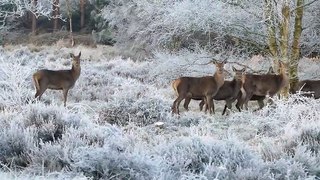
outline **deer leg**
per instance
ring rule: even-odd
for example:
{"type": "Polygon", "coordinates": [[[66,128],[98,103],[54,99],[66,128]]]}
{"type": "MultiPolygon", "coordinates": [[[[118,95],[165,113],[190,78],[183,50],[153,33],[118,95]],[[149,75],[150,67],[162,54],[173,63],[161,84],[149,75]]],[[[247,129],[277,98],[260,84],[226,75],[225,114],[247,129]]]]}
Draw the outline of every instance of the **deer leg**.
{"type": "Polygon", "coordinates": [[[261,100],[257,100],[259,107],[259,109],[262,109],[264,107],[264,103],[263,99],[259,99],[261,100]]]}
{"type": "Polygon", "coordinates": [[[231,110],[232,106],[232,102],[233,101],[229,100],[224,101],[226,102],[224,109],[222,113],[223,116],[226,112],[226,110],[227,108],[231,110]]]}
{"type": "Polygon", "coordinates": [[[206,95],[207,107],[208,105],[209,112],[210,114],[214,113],[213,100],[212,96],[210,95],[206,95]]]}
{"type": "Polygon", "coordinates": [[[211,104],[213,106],[211,106],[213,114],[215,114],[215,111],[213,99],[212,97],[211,104]]]}
{"type": "Polygon", "coordinates": [[[236,105],[235,105],[239,112],[241,112],[242,107],[240,101],[242,100],[238,99],[236,105]]]}
{"type": "MultiPolygon", "coordinates": [[[[202,99],[200,103],[199,104],[199,108],[201,112],[202,110],[204,105],[206,104],[205,99],[202,99]]],[[[207,109],[207,104],[206,106],[206,111],[207,109]]]]}
{"type": "Polygon", "coordinates": [[[188,107],[190,103],[191,99],[190,95],[189,97],[188,95],[184,100],[184,105],[183,103],[184,110],[185,108],[188,112],[189,110],[189,108],[188,107]]]}
{"type": "Polygon", "coordinates": [[[179,108],[180,102],[185,98],[183,96],[179,95],[178,97],[174,102],[172,108],[172,113],[180,114],[179,113],[179,108]]]}
{"type": "Polygon", "coordinates": [[[208,99],[204,98],[205,108],[205,110],[204,110],[206,114],[209,108],[208,107],[208,105],[207,100],[208,99]]]}
{"type": "Polygon", "coordinates": [[[225,113],[227,108],[227,104],[225,104],[222,114],[223,116],[225,113]]]}
{"type": "Polygon", "coordinates": [[[254,93],[249,93],[247,92],[246,96],[243,103],[241,105],[242,107],[244,103],[245,106],[245,109],[248,110],[248,101],[252,98],[253,94],[254,93]]]}
{"type": "Polygon", "coordinates": [[[64,103],[64,107],[66,107],[66,105],[67,97],[69,89],[63,89],[64,103]]]}
{"type": "Polygon", "coordinates": [[[38,89],[36,89],[36,90],[35,98],[39,97],[38,98],[40,101],[41,97],[46,90],[47,88],[47,86],[43,85],[40,84],[40,88],[38,89]]]}

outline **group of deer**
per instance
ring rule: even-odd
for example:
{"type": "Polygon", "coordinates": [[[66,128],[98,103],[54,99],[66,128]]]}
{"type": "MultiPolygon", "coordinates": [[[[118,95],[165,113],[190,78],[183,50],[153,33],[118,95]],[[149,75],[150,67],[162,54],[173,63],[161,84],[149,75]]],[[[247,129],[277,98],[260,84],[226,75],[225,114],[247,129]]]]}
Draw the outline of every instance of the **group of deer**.
{"type": "MultiPolygon", "coordinates": [[[[244,104],[247,106],[249,100],[257,100],[260,108],[264,107],[264,103],[263,101],[268,94],[271,97],[275,95],[279,90],[288,85],[288,76],[286,75],[284,65],[280,62],[280,75],[270,74],[259,75],[249,74],[245,74],[245,68],[238,70],[233,67],[235,74],[234,79],[231,81],[224,80],[224,68],[225,62],[215,62],[216,70],[213,76],[197,77],[181,77],[173,81],[172,85],[179,97],[174,101],[171,112],[179,114],[179,105],[182,100],[185,99],[184,106],[187,110],[191,99],[197,100],[201,100],[200,105],[200,111],[206,104],[206,112],[208,109],[210,113],[214,113],[214,107],[213,100],[225,100],[226,102],[223,112],[224,115],[227,108],[231,109],[232,103],[236,100],[238,100],[236,106],[240,112],[244,104]]],[[[75,84],[80,75],[81,70],[80,61],[81,52],[79,52],[78,57],[71,53],[70,55],[72,59],[72,67],[68,70],[53,70],[43,69],[38,71],[33,74],[33,79],[36,89],[35,98],[41,98],[46,89],[63,90],[64,106],[66,106],[68,92],[75,84]]],[[[312,95],[316,98],[320,98],[320,80],[306,80],[299,82],[297,87],[294,88],[294,91],[298,90],[307,91],[314,91],[312,95]]]]}
{"type": "MultiPolygon", "coordinates": [[[[272,97],[276,94],[283,88],[288,86],[289,79],[286,73],[286,66],[281,62],[279,62],[279,74],[268,73],[263,75],[245,73],[245,68],[239,70],[234,67],[232,67],[235,74],[233,80],[229,81],[224,79],[224,68],[225,62],[219,62],[215,61],[216,70],[213,76],[197,77],[181,77],[172,81],[172,86],[178,97],[177,97],[172,106],[172,113],[179,114],[179,106],[181,101],[185,98],[184,107],[188,111],[188,106],[191,100],[201,100],[200,105],[200,111],[202,110],[204,105],[206,105],[206,111],[209,110],[210,114],[214,112],[214,106],[213,99],[218,101],[223,100],[226,102],[222,115],[226,114],[226,108],[231,109],[233,102],[237,100],[236,107],[240,112],[244,104],[247,110],[248,108],[248,101],[253,100],[257,100],[259,105],[259,109],[264,108],[264,100],[266,96],[272,97]]],[[[294,92],[298,90],[307,91],[313,91],[313,95],[316,99],[320,97],[320,80],[303,80],[305,81],[300,81],[296,87],[292,88],[294,92]]]]}

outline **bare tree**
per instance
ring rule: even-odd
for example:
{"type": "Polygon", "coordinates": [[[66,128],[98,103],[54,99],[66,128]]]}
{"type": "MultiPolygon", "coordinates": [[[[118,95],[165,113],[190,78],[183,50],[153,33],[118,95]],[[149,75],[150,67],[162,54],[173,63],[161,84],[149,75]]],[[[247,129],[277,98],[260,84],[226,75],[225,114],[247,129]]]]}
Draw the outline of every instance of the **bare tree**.
{"type": "Polygon", "coordinates": [[[38,0],[32,0],[32,13],[33,11],[32,16],[32,35],[36,35],[37,27],[37,4],[38,0]]]}
{"type": "Polygon", "coordinates": [[[81,29],[84,27],[85,23],[85,10],[86,0],[80,0],[80,16],[81,14],[80,25],[81,29]]]}
{"type": "Polygon", "coordinates": [[[59,23],[60,11],[60,7],[59,0],[53,0],[53,7],[52,5],[53,9],[53,30],[54,32],[58,30],[59,28],[59,23]]]}
{"type": "Polygon", "coordinates": [[[69,33],[70,37],[70,40],[71,46],[74,46],[75,43],[74,40],[72,26],[72,16],[71,5],[69,0],[66,0],[67,12],[69,20],[69,29],[70,35],[69,33]]]}

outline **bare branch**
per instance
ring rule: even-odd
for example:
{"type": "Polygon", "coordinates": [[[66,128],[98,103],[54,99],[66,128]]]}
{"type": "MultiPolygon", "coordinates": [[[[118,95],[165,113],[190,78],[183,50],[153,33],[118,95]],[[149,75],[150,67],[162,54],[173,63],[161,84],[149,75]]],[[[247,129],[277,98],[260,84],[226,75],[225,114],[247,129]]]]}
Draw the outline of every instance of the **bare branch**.
{"type": "Polygon", "coordinates": [[[310,5],[320,0],[315,0],[313,1],[312,1],[301,6],[297,7],[296,8],[291,10],[291,13],[302,7],[305,7],[310,5]]]}

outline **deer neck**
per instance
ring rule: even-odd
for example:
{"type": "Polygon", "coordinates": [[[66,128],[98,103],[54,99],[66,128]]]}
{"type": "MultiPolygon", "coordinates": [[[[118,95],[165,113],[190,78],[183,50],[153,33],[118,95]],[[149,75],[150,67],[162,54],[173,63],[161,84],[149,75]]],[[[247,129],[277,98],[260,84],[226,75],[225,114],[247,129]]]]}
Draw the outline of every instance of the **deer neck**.
{"type": "Polygon", "coordinates": [[[214,76],[214,78],[218,86],[221,87],[224,83],[224,74],[222,73],[223,74],[217,73],[215,73],[214,76]]]}
{"type": "Polygon", "coordinates": [[[81,70],[81,67],[79,66],[72,65],[72,67],[71,72],[74,80],[77,80],[79,78],[81,70]]]}
{"type": "Polygon", "coordinates": [[[242,86],[244,81],[242,76],[239,78],[234,78],[233,81],[236,82],[234,83],[239,85],[242,86]]]}

